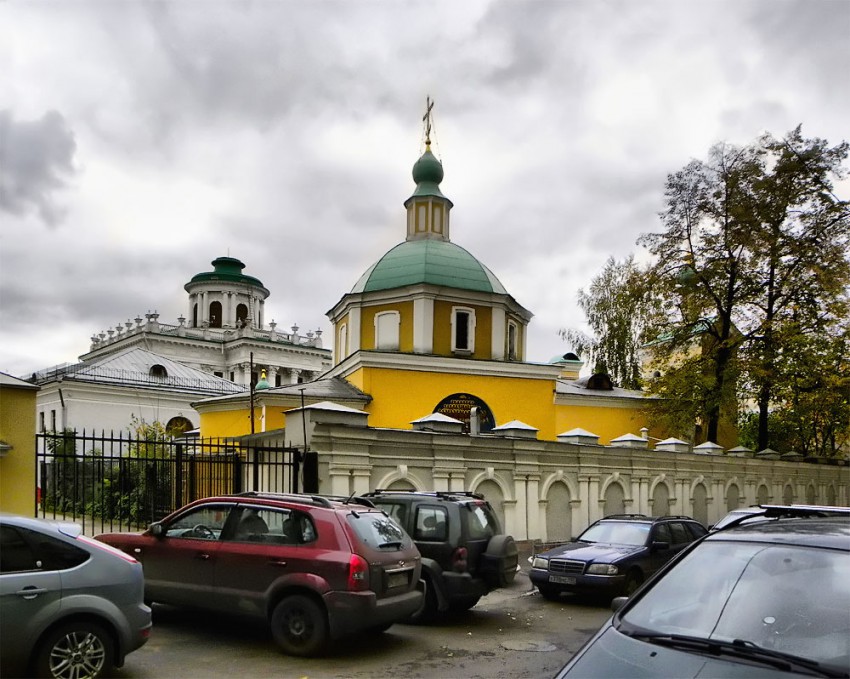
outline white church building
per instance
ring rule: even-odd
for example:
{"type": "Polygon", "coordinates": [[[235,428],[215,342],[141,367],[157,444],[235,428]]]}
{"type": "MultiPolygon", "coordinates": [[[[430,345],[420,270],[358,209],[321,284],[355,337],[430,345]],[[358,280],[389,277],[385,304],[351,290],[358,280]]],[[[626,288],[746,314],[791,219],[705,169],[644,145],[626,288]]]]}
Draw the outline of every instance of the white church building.
{"type": "Polygon", "coordinates": [[[190,404],[205,397],[245,392],[247,399],[250,388],[264,373],[270,386],[284,386],[313,380],[332,366],[332,352],[322,347],[321,329],[300,334],[297,325],[285,332],[278,331],[276,322],[265,321],[265,302],[270,293],[257,278],[242,273],[246,265],[233,257],[219,257],[212,262],[213,270],[196,274],[184,287],[188,295],[187,315],[178,317],[175,323],[160,323],[159,314],[150,312],[92,335],[89,351],[79,357],[79,363],[61,365],[35,372],[28,380],[40,386],[37,398],[37,426],[39,431],[59,431],[71,428],[81,431],[126,431],[134,418],[147,422],[158,421],[175,430],[197,429],[199,417],[190,404]]]}

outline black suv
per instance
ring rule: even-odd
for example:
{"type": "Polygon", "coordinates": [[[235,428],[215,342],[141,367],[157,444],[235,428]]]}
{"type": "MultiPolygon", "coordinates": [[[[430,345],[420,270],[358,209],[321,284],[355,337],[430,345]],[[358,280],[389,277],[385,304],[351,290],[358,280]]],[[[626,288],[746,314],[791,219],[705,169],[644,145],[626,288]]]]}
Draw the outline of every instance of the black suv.
{"type": "Polygon", "coordinates": [[[364,496],[401,525],[413,539],[422,556],[422,577],[426,586],[423,606],[410,618],[411,622],[428,622],[442,613],[462,611],[473,607],[482,596],[497,588],[508,586],[516,575],[518,560],[517,546],[513,538],[503,533],[498,517],[483,496],[469,492],[424,492],[377,490],[364,496]]]}
{"type": "Polygon", "coordinates": [[[629,595],[646,579],[690,543],[706,534],[707,530],[702,524],[687,516],[650,517],[640,514],[610,515],[593,523],[577,538],[566,544],[533,556],[530,578],[543,597],[556,601],[563,592],[597,593],[613,597],[620,594],[629,595]]]}
{"type": "Polygon", "coordinates": [[[238,495],[215,496],[195,501],[152,525],[143,533],[106,533],[96,538],[122,550],[144,564],[146,600],[222,613],[236,613],[268,620],[274,639],[287,654],[309,656],[321,652],[330,640],[357,633],[381,631],[406,619],[421,607],[420,556],[411,539],[397,523],[368,502],[353,498],[343,501],[319,496],[249,492],[238,495]]]}

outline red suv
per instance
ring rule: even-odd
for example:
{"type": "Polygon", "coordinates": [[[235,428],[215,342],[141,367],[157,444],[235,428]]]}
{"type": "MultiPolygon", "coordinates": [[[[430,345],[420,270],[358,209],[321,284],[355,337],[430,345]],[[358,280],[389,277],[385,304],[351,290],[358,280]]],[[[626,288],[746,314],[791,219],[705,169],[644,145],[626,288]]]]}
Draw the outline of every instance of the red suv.
{"type": "Polygon", "coordinates": [[[245,615],[268,619],[275,640],[287,654],[307,656],[319,653],[328,640],[368,630],[382,631],[420,609],[424,597],[420,583],[421,560],[419,552],[405,531],[383,512],[358,499],[344,500],[318,496],[247,493],[207,498],[193,502],[151,526],[143,533],[113,533],[98,535],[97,539],[125,551],[143,563],[146,601],[245,615]]]}

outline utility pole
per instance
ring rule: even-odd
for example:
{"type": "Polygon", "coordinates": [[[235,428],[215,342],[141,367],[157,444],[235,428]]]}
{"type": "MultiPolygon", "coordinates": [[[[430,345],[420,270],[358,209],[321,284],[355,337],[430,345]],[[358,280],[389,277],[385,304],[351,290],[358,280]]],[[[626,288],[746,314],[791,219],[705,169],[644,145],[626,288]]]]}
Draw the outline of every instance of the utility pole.
{"type": "Polygon", "coordinates": [[[249,391],[250,417],[250,431],[252,435],[255,433],[254,404],[255,400],[255,390],[253,378],[253,352],[250,352],[249,357],[249,381],[250,387],[249,391]]]}

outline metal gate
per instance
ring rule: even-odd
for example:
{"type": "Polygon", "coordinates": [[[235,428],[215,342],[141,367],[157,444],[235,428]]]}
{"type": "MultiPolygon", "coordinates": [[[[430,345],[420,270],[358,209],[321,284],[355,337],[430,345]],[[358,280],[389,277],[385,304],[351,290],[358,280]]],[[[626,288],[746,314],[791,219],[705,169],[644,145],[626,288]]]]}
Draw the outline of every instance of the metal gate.
{"type": "Polygon", "coordinates": [[[36,434],[37,485],[36,494],[36,516],[70,520],[83,524],[85,533],[140,529],[193,500],[214,495],[252,491],[277,493],[316,492],[315,454],[305,456],[296,449],[274,445],[253,446],[229,439],[171,438],[140,438],[125,434],[91,434],[69,432],[36,434]]]}

